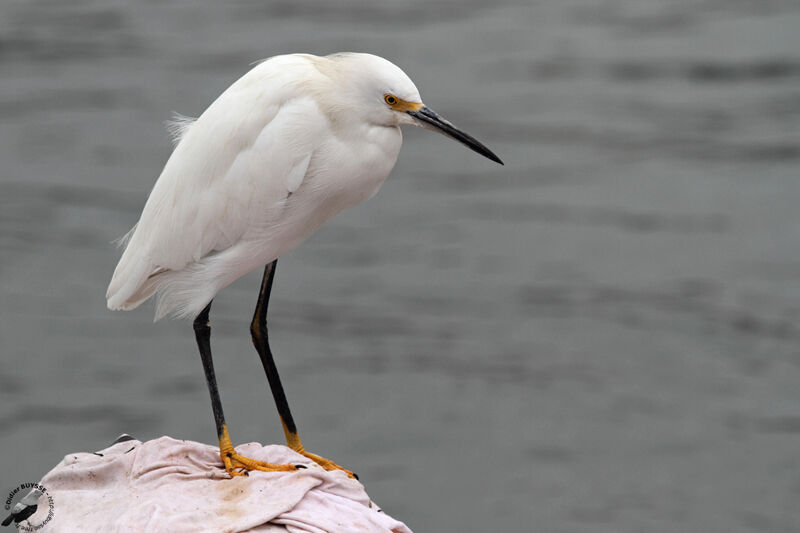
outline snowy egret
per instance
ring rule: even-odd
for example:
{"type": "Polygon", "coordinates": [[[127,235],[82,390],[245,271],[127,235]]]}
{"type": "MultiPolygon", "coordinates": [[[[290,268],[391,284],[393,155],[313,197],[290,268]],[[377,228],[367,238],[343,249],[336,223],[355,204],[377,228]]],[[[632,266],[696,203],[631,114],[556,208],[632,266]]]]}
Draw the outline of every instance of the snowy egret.
{"type": "Polygon", "coordinates": [[[196,120],[180,118],[174,125],[177,144],[149,196],[139,220],[125,238],[126,246],[107,290],[108,308],[131,310],[156,293],[156,321],[166,315],[194,318],[194,329],[210,394],[223,464],[230,475],[240,475],[248,470],[293,471],[296,466],[264,463],[236,454],[229,436],[216,383],[210,348],[209,306],[217,292],[251,270],[265,268],[251,328],[252,340],[262,361],[280,417],[288,446],[328,469],[347,470],[326,459],[305,451],[298,435],[268,344],[266,317],[277,258],[301,242],[335,214],[374,195],[395,164],[402,141],[400,125],[415,125],[443,133],[497,163],[503,164],[494,153],[423,104],[416,86],[402,70],[384,58],[360,53],[342,53],[321,57],[305,54],[277,56],[260,63],[222,93],[196,120]]]}

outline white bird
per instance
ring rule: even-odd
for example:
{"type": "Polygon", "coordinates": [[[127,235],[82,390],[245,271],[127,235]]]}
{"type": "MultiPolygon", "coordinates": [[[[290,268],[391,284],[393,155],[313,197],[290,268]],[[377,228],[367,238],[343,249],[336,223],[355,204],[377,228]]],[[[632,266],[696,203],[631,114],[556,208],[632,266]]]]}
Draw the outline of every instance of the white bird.
{"type": "Polygon", "coordinates": [[[229,438],[216,385],[210,349],[209,309],[216,293],[255,268],[266,267],[250,333],[265,368],[289,446],[327,469],[345,469],[303,449],[277,373],[267,339],[266,314],[277,258],[301,242],[335,214],[374,195],[394,166],[402,142],[401,125],[416,125],[448,135],[493,161],[503,164],[489,149],[422,104],[418,89],[404,72],[386,59],[363,53],[340,53],[322,57],[306,54],[277,56],[261,62],[227,89],[195,120],[181,118],[174,126],[177,144],[149,196],[137,225],[125,237],[126,246],[107,290],[108,308],[131,310],[156,293],[156,320],[168,315],[194,318],[194,328],[210,391],[223,464],[230,475],[240,475],[244,469],[294,471],[297,466],[262,463],[236,454],[229,438]]]}

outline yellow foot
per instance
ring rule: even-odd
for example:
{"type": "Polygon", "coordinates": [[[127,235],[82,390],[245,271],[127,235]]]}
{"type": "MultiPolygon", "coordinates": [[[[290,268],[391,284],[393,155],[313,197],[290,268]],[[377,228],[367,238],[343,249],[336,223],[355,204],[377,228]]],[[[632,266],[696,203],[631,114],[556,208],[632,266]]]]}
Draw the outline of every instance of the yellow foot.
{"type": "Polygon", "coordinates": [[[248,471],[255,470],[269,472],[294,472],[305,467],[301,465],[296,466],[287,464],[274,464],[256,460],[237,454],[234,449],[227,430],[227,426],[223,425],[223,434],[219,437],[220,454],[224,467],[227,472],[231,477],[238,476],[248,476],[248,471]]]}
{"type": "Polygon", "coordinates": [[[296,451],[302,455],[312,460],[321,466],[326,471],[340,470],[346,473],[351,478],[358,479],[357,475],[351,471],[323,457],[313,454],[302,449],[296,451]]]}
{"type": "Polygon", "coordinates": [[[228,451],[220,449],[220,453],[225,469],[231,477],[238,476],[248,476],[248,471],[255,470],[269,472],[293,472],[305,467],[286,464],[274,464],[256,460],[238,454],[234,451],[228,451]]]}
{"type": "Polygon", "coordinates": [[[287,446],[296,452],[310,459],[320,465],[326,471],[340,470],[346,473],[350,478],[359,479],[355,473],[325,458],[306,451],[303,446],[298,434],[295,429],[290,430],[284,422],[283,427],[286,438],[287,446]]]}

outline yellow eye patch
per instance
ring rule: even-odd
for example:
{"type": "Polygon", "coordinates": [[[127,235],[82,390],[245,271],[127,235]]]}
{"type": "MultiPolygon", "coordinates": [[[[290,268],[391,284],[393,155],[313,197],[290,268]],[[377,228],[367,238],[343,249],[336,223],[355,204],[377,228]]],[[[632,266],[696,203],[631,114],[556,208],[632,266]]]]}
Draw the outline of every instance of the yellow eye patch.
{"type": "Polygon", "coordinates": [[[402,99],[391,94],[384,94],[384,100],[386,104],[390,106],[393,110],[401,112],[412,111],[416,111],[420,109],[424,106],[422,103],[415,103],[406,101],[402,99]]]}

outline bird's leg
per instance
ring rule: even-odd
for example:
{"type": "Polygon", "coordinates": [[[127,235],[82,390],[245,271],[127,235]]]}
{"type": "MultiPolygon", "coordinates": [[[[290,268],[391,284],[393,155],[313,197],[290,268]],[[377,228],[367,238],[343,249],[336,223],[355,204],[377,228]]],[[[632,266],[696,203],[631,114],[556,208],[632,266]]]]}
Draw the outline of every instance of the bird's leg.
{"type": "Polygon", "coordinates": [[[286,398],[268,341],[268,333],[266,321],[268,307],[277,261],[277,259],[265,267],[259,296],[251,325],[251,334],[254,345],[260,356],[282,424],[288,446],[293,450],[316,462],[326,470],[341,470],[347,473],[349,477],[356,477],[354,473],[329,460],[306,451],[302,444],[286,398]]]}
{"type": "Polygon", "coordinates": [[[210,347],[210,330],[209,315],[211,304],[210,302],[195,319],[193,325],[211,399],[212,407],[219,441],[220,455],[226,470],[230,476],[247,475],[247,470],[276,471],[285,471],[290,472],[298,469],[294,465],[288,465],[272,464],[247,458],[236,453],[232,444],[226,425],[216,380],[210,347]],[[241,473],[238,469],[242,469],[241,473]]]}

